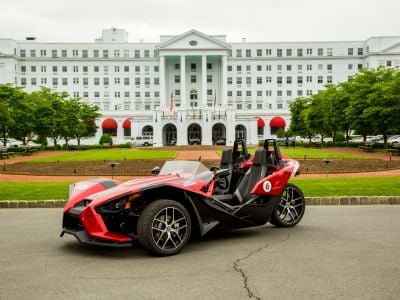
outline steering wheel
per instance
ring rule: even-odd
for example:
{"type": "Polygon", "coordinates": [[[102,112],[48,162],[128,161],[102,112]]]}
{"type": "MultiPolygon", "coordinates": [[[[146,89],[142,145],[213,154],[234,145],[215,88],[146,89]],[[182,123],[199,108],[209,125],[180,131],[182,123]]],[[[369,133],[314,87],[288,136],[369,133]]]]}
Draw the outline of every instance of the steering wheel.
{"type": "Polygon", "coordinates": [[[216,185],[220,188],[224,190],[228,188],[229,186],[229,182],[227,178],[228,177],[225,177],[221,178],[216,178],[216,185]]]}
{"type": "Polygon", "coordinates": [[[215,172],[221,169],[219,166],[213,166],[210,168],[210,172],[211,171],[215,172]]]}

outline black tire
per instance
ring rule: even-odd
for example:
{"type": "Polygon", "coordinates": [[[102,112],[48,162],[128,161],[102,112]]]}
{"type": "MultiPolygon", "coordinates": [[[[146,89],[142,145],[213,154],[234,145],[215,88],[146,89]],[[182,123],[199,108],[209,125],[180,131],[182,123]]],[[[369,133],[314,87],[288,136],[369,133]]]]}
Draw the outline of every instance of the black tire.
{"type": "Polygon", "coordinates": [[[149,143],[145,142],[144,145],[146,147],[150,146],[149,145],[149,143]]]}
{"type": "Polygon", "coordinates": [[[178,253],[186,244],[190,238],[191,234],[191,219],[189,214],[183,205],[175,201],[169,200],[158,200],[151,203],[144,209],[139,218],[137,228],[138,239],[141,246],[152,254],[158,256],[169,256],[178,253]]]}
{"type": "Polygon", "coordinates": [[[298,224],[302,218],[304,214],[305,208],[305,200],[303,194],[299,188],[295,185],[289,182],[285,187],[283,192],[281,196],[281,199],[273,211],[270,219],[270,223],[278,227],[282,227],[286,228],[288,227],[292,227],[298,224]]]}

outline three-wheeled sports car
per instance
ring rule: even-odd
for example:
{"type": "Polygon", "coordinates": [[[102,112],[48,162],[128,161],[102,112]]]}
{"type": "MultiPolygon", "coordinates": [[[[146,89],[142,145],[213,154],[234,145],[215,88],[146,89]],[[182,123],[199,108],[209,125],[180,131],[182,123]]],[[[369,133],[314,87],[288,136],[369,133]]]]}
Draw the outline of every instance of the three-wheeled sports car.
{"type": "Polygon", "coordinates": [[[213,167],[209,170],[199,161],[167,161],[162,168],[154,168],[151,176],[124,182],[108,179],[93,179],[76,183],[70,187],[70,197],[64,209],[61,237],[66,233],[74,236],[83,244],[119,247],[130,246],[137,239],[141,246],[154,255],[163,256],[176,254],[185,246],[192,234],[196,233],[201,236],[211,231],[244,228],[262,225],[269,222],[279,227],[293,227],[303,218],[305,207],[304,196],[297,186],[288,182],[289,178],[298,174],[299,165],[297,161],[282,157],[276,140],[265,140],[264,147],[256,150],[253,158],[249,155],[244,141],[235,141],[233,149],[223,150],[220,165],[213,167]]]}

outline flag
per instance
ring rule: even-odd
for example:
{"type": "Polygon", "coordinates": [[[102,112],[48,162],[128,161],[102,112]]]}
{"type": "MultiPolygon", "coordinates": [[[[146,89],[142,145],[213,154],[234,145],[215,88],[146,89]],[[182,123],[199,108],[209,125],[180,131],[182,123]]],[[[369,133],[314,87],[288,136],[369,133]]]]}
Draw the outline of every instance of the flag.
{"type": "Polygon", "coordinates": [[[216,105],[216,90],[214,93],[214,105],[213,105],[215,109],[216,105]]]}
{"type": "Polygon", "coordinates": [[[183,121],[182,112],[180,115],[180,121],[182,124],[183,121]]]}
{"type": "Polygon", "coordinates": [[[221,115],[219,110],[219,114],[218,118],[221,119],[221,115]]]}
{"type": "Polygon", "coordinates": [[[171,95],[169,107],[169,112],[172,112],[173,114],[174,110],[174,103],[173,96],[173,92],[171,92],[171,95]]]}
{"type": "Polygon", "coordinates": [[[206,113],[206,122],[208,122],[208,113],[206,113]]]}
{"type": "Polygon", "coordinates": [[[158,120],[157,119],[157,114],[156,112],[155,119],[156,124],[158,120]]]}
{"type": "Polygon", "coordinates": [[[227,120],[227,113],[225,109],[225,120],[227,120]]]}

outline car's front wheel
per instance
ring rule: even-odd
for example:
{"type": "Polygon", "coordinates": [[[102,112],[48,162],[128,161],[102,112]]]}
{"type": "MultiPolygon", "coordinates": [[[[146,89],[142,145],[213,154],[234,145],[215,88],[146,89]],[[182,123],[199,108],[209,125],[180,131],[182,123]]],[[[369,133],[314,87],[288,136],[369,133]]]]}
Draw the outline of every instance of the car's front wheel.
{"type": "Polygon", "coordinates": [[[271,216],[270,223],[278,227],[292,227],[299,223],[302,218],[304,214],[305,208],[305,200],[303,194],[299,188],[295,184],[288,183],[285,187],[283,192],[281,196],[281,200],[274,210],[271,216]]]}
{"type": "Polygon", "coordinates": [[[185,207],[176,201],[168,200],[158,200],[151,203],[144,209],[139,218],[137,229],[138,239],[141,246],[153,254],[159,256],[167,256],[176,254],[185,246],[189,239],[191,234],[191,221],[190,216],[185,207]]]}

